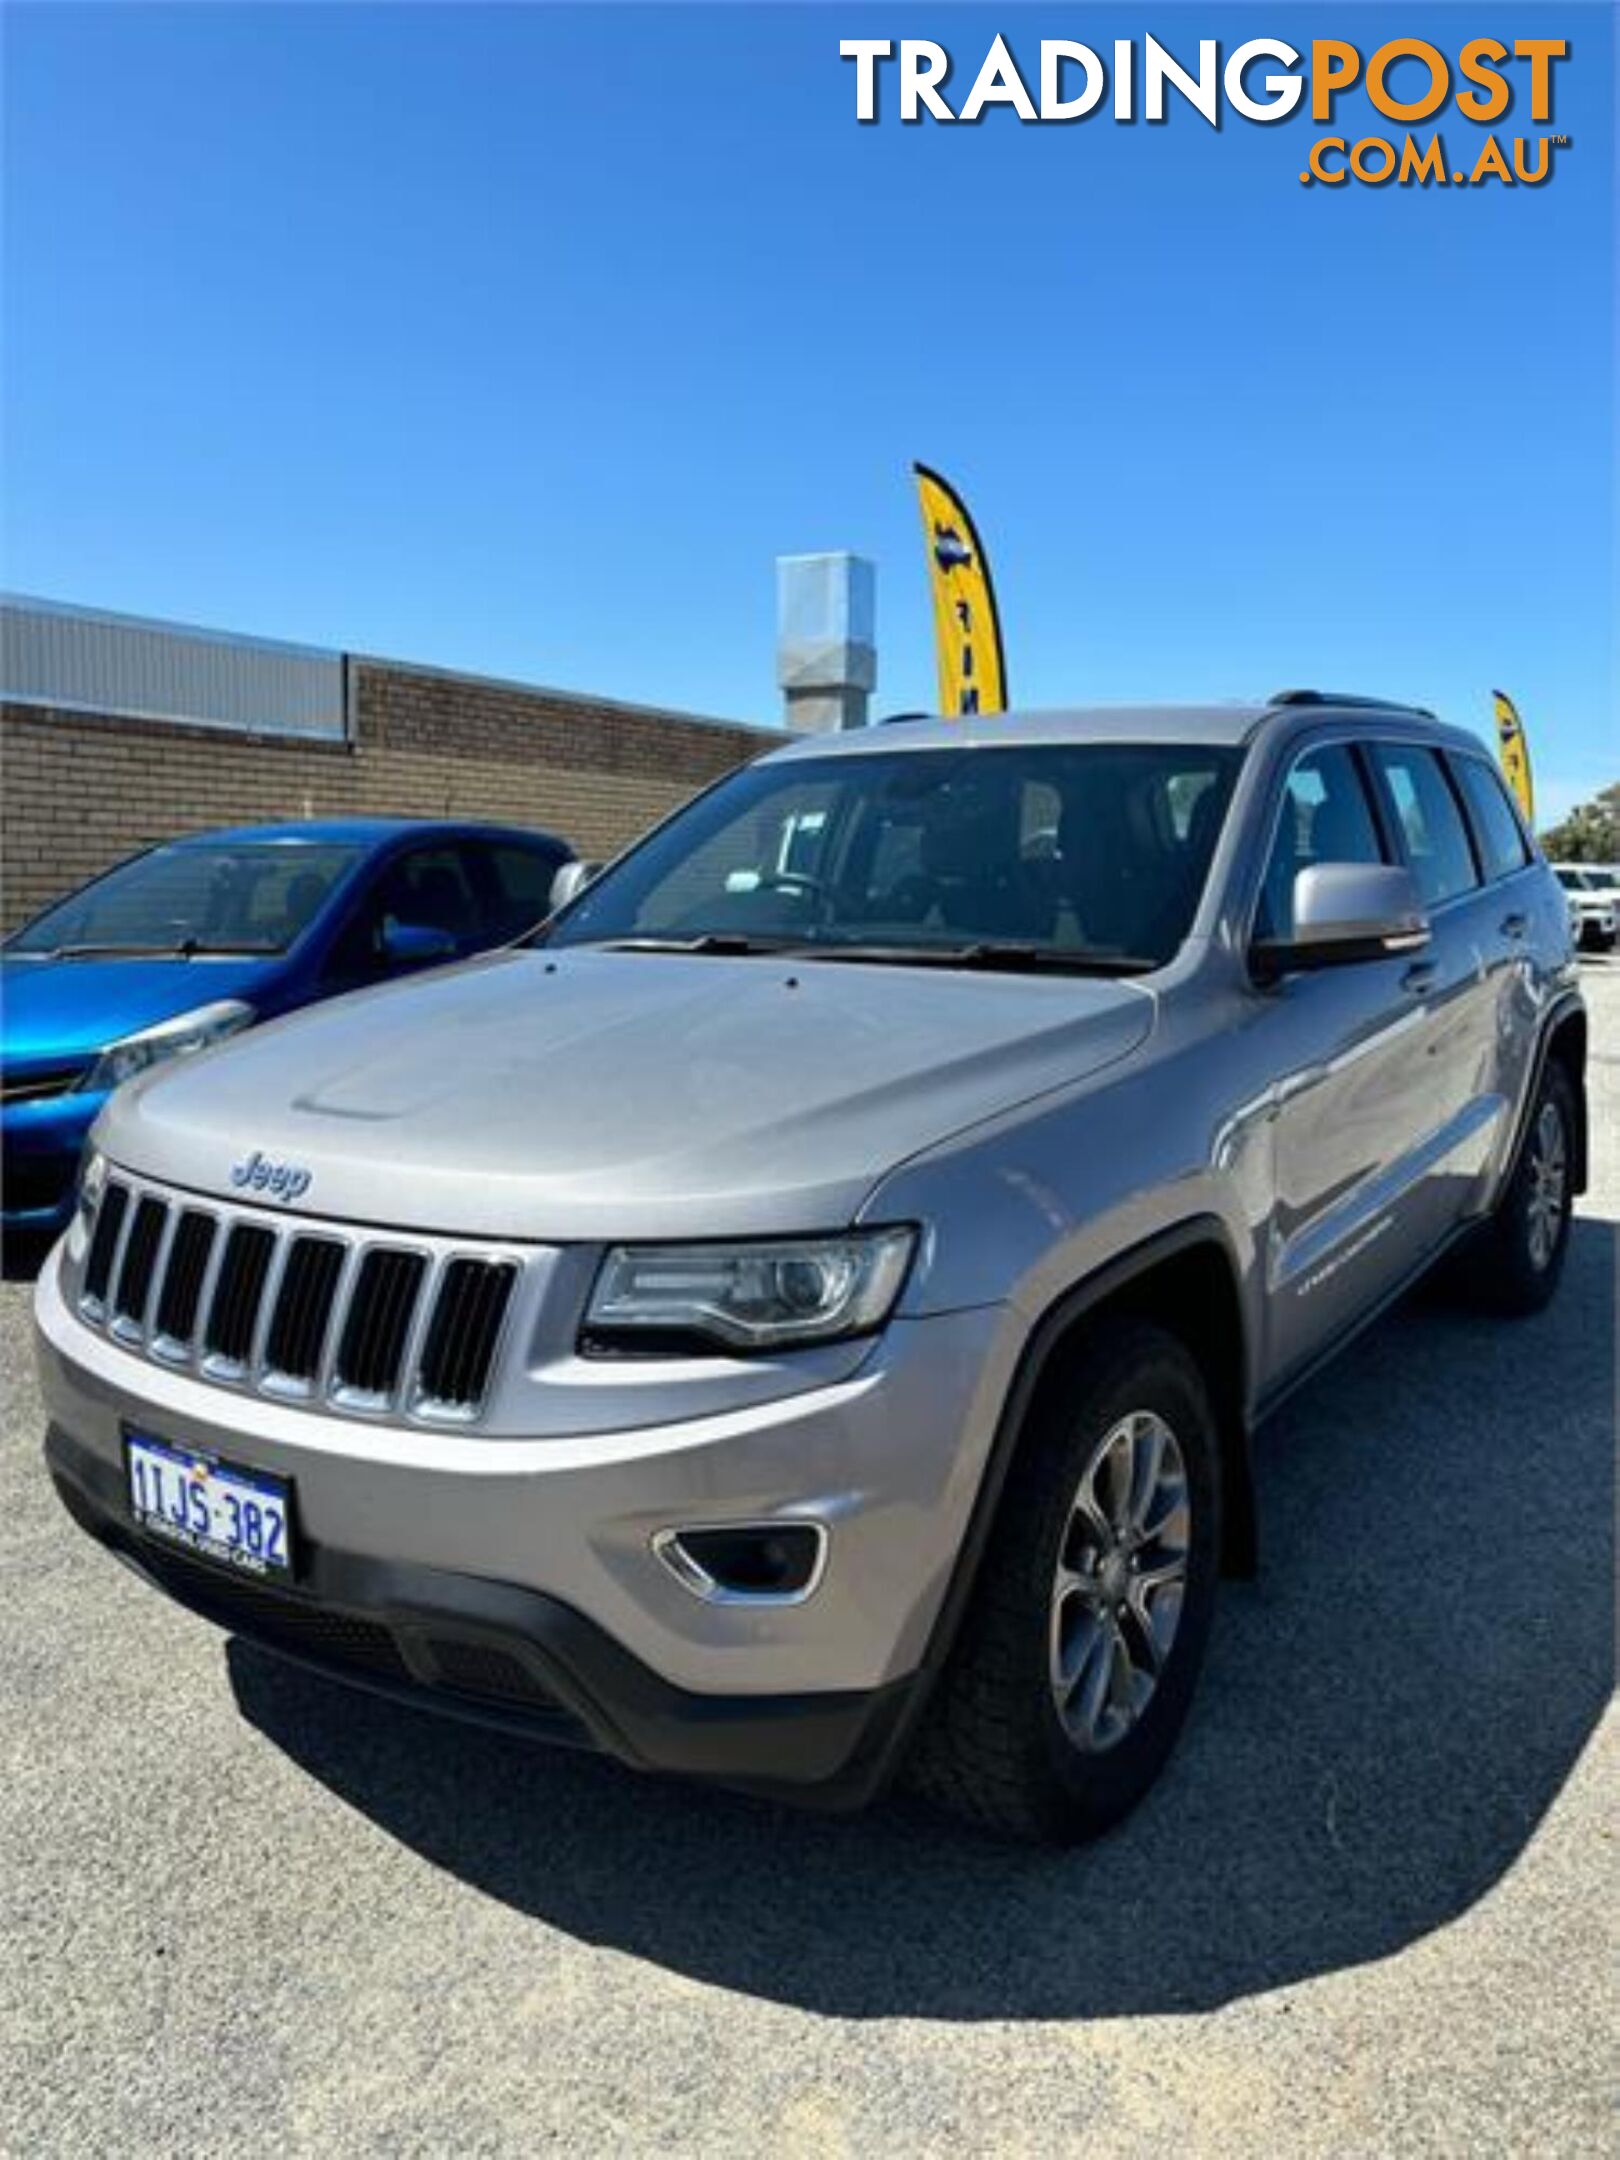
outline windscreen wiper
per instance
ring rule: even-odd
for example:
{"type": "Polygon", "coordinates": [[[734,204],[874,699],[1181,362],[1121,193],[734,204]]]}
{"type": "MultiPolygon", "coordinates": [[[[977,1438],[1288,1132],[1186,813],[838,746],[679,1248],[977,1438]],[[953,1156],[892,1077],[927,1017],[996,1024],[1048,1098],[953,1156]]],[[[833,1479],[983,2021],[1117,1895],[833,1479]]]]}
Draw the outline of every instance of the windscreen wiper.
{"type": "Polygon", "coordinates": [[[993,972],[1042,972],[1096,975],[1127,975],[1148,972],[1162,963],[1154,959],[1109,948],[1060,948],[1013,941],[974,941],[957,945],[926,945],[841,942],[816,938],[759,938],[740,933],[707,932],[688,937],[636,936],[588,942],[588,950],[736,956],[761,955],[854,964],[971,969],[993,972]]]}
{"type": "Polygon", "coordinates": [[[930,946],[826,943],[800,948],[801,957],[858,964],[920,966],[1000,972],[1041,972],[1121,976],[1149,972],[1161,964],[1152,958],[1104,948],[1065,949],[1011,941],[976,941],[956,946],[930,946]]]}
{"type": "Polygon", "coordinates": [[[191,958],[194,947],[192,940],[174,944],[83,941],[65,944],[51,950],[47,957],[68,960],[113,957],[131,958],[172,957],[191,958]]]}
{"type": "Polygon", "coordinates": [[[730,956],[800,954],[807,950],[802,941],[787,939],[762,939],[739,933],[703,933],[690,937],[632,936],[594,942],[592,949],[617,952],[641,952],[730,956]]]}
{"type": "Polygon", "coordinates": [[[189,959],[200,956],[262,956],[274,953],[279,948],[267,943],[207,944],[195,938],[188,938],[177,942],[151,943],[79,942],[66,944],[41,953],[39,957],[71,960],[109,957],[126,958],[176,958],[189,959]]]}

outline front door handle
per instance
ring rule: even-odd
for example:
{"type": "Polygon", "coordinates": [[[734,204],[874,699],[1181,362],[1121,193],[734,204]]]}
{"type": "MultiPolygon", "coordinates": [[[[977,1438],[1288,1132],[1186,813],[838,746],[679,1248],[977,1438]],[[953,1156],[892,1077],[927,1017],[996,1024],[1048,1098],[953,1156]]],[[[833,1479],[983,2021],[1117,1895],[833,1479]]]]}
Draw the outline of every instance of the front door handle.
{"type": "Polygon", "coordinates": [[[1500,925],[1501,935],[1513,940],[1521,940],[1525,937],[1528,926],[1528,917],[1524,912],[1515,911],[1504,918],[1500,925]]]}
{"type": "Polygon", "coordinates": [[[1418,961],[1407,967],[1400,980],[1403,991],[1413,995],[1421,995],[1432,989],[1438,977],[1438,965],[1432,961],[1418,961]]]}

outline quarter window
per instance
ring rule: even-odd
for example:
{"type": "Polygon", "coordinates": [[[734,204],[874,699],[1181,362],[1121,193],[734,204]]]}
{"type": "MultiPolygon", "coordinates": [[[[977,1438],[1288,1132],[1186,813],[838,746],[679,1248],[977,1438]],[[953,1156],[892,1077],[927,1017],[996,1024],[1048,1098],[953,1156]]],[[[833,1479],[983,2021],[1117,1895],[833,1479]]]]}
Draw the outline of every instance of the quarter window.
{"type": "Polygon", "coordinates": [[[1387,785],[1404,842],[1406,855],[1425,904],[1434,907],[1476,886],[1479,882],[1462,813],[1435,752],[1418,746],[1376,744],[1373,752],[1387,785]]]}
{"type": "Polygon", "coordinates": [[[1501,777],[1485,759],[1468,756],[1453,758],[1452,766],[1470,811],[1488,879],[1511,876],[1530,859],[1524,834],[1501,777]]]}
{"type": "Polygon", "coordinates": [[[1293,935],[1294,885],[1298,872],[1318,862],[1379,863],[1383,858],[1378,830],[1355,757],[1347,746],[1334,743],[1308,753],[1296,763],[1286,784],[1262,895],[1256,935],[1285,942],[1293,935]]]}

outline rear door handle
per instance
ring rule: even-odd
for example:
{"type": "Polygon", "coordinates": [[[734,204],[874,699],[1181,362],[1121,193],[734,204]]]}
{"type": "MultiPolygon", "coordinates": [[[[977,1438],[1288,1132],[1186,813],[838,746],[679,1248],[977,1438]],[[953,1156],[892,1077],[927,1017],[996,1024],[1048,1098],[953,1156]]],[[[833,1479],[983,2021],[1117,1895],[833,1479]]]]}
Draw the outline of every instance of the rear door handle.
{"type": "Polygon", "coordinates": [[[1400,980],[1403,991],[1413,995],[1420,995],[1431,989],[1437,980],[1439,971],[1436,963],[1431,961],[1419,961],[1407,967],[1400,980]]]}
{"type": "Polygon", "coordinates": [[[1526,934],[1528,926],[1528,917],[1524,912],[1512,912],[1502,920],[1500,927],[1501,934],[1510,939],[1522,940],[1526,934]]]}

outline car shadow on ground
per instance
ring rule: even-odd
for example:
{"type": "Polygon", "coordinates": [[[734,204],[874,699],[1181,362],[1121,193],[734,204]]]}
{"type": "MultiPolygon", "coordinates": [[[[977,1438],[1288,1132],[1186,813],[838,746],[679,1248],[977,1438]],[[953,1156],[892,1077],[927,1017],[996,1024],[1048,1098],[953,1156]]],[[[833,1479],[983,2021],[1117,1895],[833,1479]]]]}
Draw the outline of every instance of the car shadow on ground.
{"type": "Polygon", "coordinates": [[[31,1283],[36,1279],[55,1240],[55,1233],[14,1233],[0,1240],[0,1280],[9,1283],[31,1283]]]}
{"type": "Polygon", "coordinates": [[[1372,1331],[1261,1435],[1263,1571],[1258,1584],[1227,1586],[1200,1701],[1172,1768],[1134,1818],[1093,1848],[1058,1854],[998,1847],[898,1801],[856,1819],[801,1815],[717,1792],[643,1779],[599,1760],[541,1750],[353,1693],[236,1641],[228,1654],[242,1712],[303,1768],[396,1838],[481,1891],[570,1934],[706,1982],[843,2017],[1074,2018],[1197,2010],[1395,1952],[1470,1908],[1513,1864],[1566,1779],[1603,1708],[1612,1680],[1614,1545],[1614,1226],[1578,1222],[1564,1287],[1552,1310],[1529,1324],[1492,1324],[1425,1294],[1372,1331]]]}

